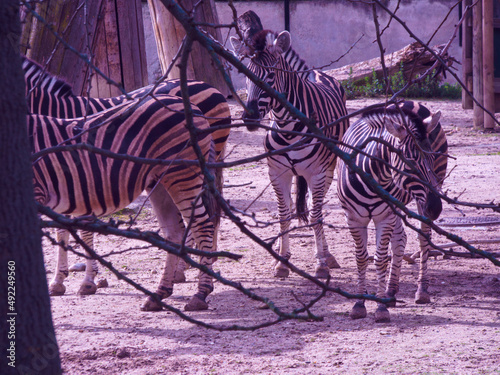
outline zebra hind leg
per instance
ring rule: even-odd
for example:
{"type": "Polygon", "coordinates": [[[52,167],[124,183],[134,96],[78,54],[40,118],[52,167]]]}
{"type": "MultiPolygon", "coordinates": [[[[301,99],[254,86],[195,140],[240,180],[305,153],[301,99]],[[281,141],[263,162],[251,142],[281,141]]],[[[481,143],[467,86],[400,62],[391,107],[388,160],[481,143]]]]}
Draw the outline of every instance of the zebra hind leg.
{"type": "MultiPolygon", "coordinates": [[[[272,159],[268,159],[269,169],[268,171],[270,180],[272,184],[278,207],[278,216],[280,221],[279,248],[278,252],[281,257],[288,260],[291,257],[288,231],[290,226],[292,198],[291,197],[291,190],[293,174],[289,169],[283,169],[282,165],[272,163],[272,159]]],[[[282,262],[276,261],[274,264],[274,277],[281,278],[289,277],[289,268],[282,262]]]]}
{"type": "Polygon", "coordinates": [[[310,207],[311,207],[310,222],[314,223],[313,228],[315,237],[316,253],[315,255],[316,261],[315,277],[325,279],[330,276],[329,269],[332,268],[338,268],[340,267],[335,258],[328,250],[328,245],[324,234],[322,210],[325,192],[327,186],[325,182],[328,178],[328,174],[321,174],[312,177],[309,181],[310,187],[310,194],[311,198],[310,207]]]}
{"type": "MultiPolygon", "coordinates": [[[[180,243],[182,239],[183,231],[179,230],[179,212],[174,202],[163,185],[159,184],[152,191],[148,188],[149,197],[155,214],[158,220],[161,229],[166,239],[176,243],[180,243]]],[[[161,300],[170,296],[173,292],[174,275],[179,261],[178,257],[169,253],[167,255],[162,275],[158,286],[155,292],[157,299],[150,296],[146,300],[141,307],[141,311],[158,311],[162,310],[162,306],[157,300],[161,300]]]]}

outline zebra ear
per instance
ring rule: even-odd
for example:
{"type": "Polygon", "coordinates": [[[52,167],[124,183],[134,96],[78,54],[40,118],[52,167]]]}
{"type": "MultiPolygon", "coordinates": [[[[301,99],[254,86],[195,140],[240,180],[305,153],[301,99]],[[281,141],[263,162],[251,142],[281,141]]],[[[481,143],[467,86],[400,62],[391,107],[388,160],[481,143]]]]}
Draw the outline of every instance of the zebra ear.
{"type": "Polygon", "coordinates": [[[386,130],[391,134],[397,138],[401,140],[405,138],[407,135],[407,131],[406,127],[402,124],[398,123],[394,121],[390,118],[386,118],[385,123],[386,130]]]}
{"type": "Polygon", "coordinates": [[[282,31],[277,37],[274,41],[274,43],[275,51],[281,54],[282,54],[288,51],[288,50],[291,46],[291,36],[289,32],[287,31],[282,31]]]}
{"type": "Polygon", "coordinates": [[[441,115],[441,113],[442,112],[438,111],[435,113],[423,120],[424,125],[426,126],[427,132],[428,133],[432,132],[435,128],[439,122],[441,115]]]}
{"type": "Polygon", "coordinates": [[[233,50],[233,54],[239,58],[243,57],[246,53],[248,48],[239,38],[232,36],[231,35],[230,40],[233,50]]]}

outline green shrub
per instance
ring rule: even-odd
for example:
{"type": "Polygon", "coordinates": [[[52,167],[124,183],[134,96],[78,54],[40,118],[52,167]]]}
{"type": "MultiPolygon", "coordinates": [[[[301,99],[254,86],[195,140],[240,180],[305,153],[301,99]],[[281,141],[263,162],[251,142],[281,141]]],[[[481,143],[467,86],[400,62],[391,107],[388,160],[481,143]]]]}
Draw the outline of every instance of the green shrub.
{"type": "MultiPolygon", "coordinates": [[[[440,84],[438,80],[434,78],[434,72],[426,76],[423,81],[413,84],[400,94],[406,98],[434,98],[457,99],[461,97],[461,86],[457,84],[450,84],[448,83],[440,84]]],[[[351,68],[348,80],[341,82],[344,88],[348,99],[353,99],[359,97],[373,97],[381,95],[386,92],[385,83],[381,80],[379,80],[374,69],[371,77],[365,77],[362,84],[354,84],[352,77],[352,68],[351,68]]],[[[403,67],[401,66],[400,70],[389,78],[392,90],[396,93],[403,88],[407,83],[403,74],[403,67]]]]}

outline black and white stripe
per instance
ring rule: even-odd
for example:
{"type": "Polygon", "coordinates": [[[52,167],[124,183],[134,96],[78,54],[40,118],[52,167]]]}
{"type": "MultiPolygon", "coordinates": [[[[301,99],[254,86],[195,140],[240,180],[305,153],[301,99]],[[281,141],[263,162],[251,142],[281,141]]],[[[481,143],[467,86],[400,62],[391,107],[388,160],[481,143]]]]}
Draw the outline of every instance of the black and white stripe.
{"type": "MultiPolygon", "coordinates": [[[[77,216],[110,214],[125,207],[137,198],[144,190],[148,191],[154,211],[166,238],[176,243],[181,243],[182,233],[168,230],[173,219],[170,211],[174,206],[186,221],[192,220],[192,234],[199,249],[212,252],[216,218],[214,201],[211,195],[202,200],[204,179],[199,166],[177,165],[153,166],[105,156],[81,150],[48,153],[33,164],[35,198],[40,203],[62,214],[77,216]]],[[[81,143],[85,143],[106,151],[138,157],[163,160],[197,160],[190,141],[190,133],[185,129],[186,122],[182,98],[158,94],[155,98],[135,99],[90,116],[73,119],[60,119],[39,115],[28,115],[28,129],[31,141],[31,152],[35,153],[53,146],[81,143]]],[[[195,111],[194,124],[199,131],[197,141],[207,160],[215,160],[215,151],[208,123],[197,108],[193,107],[195,111]]],[[[159,298],[165,298],[172,294],[174,272],[179,258],[169,254],[162,279],[156,291],[159,298]]],[[[213,289],[212,278],[201,273],[197,292],[185,308],[190,309],[207,309],[205,298],[213,289]]],[[[65,274],[56,274],[50,288],[56,288],[63,283],[65,274]]],[[[149,297],[143,308],[149,310],[162,308],[149,297]]],[[[210,266],[213,261],[209,258],[202,258],[200,263],[210,266]]]]}
{"type": "MultiPolygon", "coordinates": [[[[304,142],[300,148],[268,158],[269,174],[278,202],[281,235],[279,254],[286,258],[290,257],[288,228],[292,217],[291,208],[291,189],[293,176],[297,181],[297,213],[299,217],[313,224],[316,244],[316,277],[326,278],[329,274],[329,268],[340,267],[333,255],[329,252],[323,229],[322,207],[324,198],[332,181],[337,158],[320,142],[307,136],[308,131],[305,125],[295,120],[279,102],[273,99],[262,89],[247,78],[247,106],[254,112],[243,116],[250,130],[252,124],[260,121],[265,115],[269,114],[273,130],[267,132],[264,143],[266,151],[279,150],[299,142],[304,142]],[[308,219],[305,199],[308,187],[311,201],[308,219]]],[[[254,48],[243,47],[240,40],[232,38],[233,47],[235,51],[247,50],[252,58],[248,66],[249,70],[276,90],[286,96],[287,100],[307,116],[316,120],[319,127],[323,127],[324,134],[329,138],[341,140],[345,131],[349,125],[349,121],[345,120],[333,126],[326,126],[341,117],[347,115],[345,93],[338,81],[317,70],[311,70],[292,48],[290,34],[286,31],[277,34],[268,30],[261,30],[246,41],[246,45],[254,48]]],[[[290,271],[284,264],[278,263],[275,268],[275,277],[287,277],[290,271]]]]}
{"type": "MultiPolygon", "coordinates": [[[[441,201],[434,188],[438,188],[440,184],[437,172],[442,173],[442,164],[435,163],[436,153],[447,142],[441,129],[441,137],[436,137],[435,129],[439,126],[440,112],[421,119],[411,102],[399,108],[382,108],[365,113],[362,118],[350,127],[344,136],[342,150],[352,153],[355,164],[372,177],[388,193],[406,205],[412,200],[416,201],[419,213],[435,221],[442,209],[441,201]]],[[[372,219],[376,228],[376,248],[375,261],[377,277],[376,297],[394,297],[398,291],[400,270],[406,244],[406,237],[401,217],[396,214],[394,207],[376,193],[375,189],[367,183],[341,160],[338,167],[338,195],[346,216],[347,223],[354,240],[358,273],[357,293],[366,293],[366,271],[369,261],[367,249],[367,226],[372,219]],[[391,264],[388,281],[385,282],[388,263],[388,250],[391,243],[391,264]]],[[[426,303],[428,282],[426,273],[427,269],[428,245],[427,241],[421,241],[421,264],[418,282],[417,302],[426,303]]],[[[354,319],[366,317],[365,300],[360,300],[355,305],[350,315],[354,319]]],[[[390,315],[385,305],[379,304],[374,320],[381,322],[390,320],[390,315]]]]}

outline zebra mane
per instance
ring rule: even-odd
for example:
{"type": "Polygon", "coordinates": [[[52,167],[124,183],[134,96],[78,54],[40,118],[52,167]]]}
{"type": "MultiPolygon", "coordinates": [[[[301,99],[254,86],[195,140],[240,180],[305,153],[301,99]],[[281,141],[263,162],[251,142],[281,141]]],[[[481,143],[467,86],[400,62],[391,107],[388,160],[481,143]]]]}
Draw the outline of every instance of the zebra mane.
{"type": "Polygon", "coordinates": [[[383,118],[387,116],[399,118],[403,115],[404,119],[408,125],[413,124],[415,125],[411,127],[412,131],[418,139],[422,139],[426,138],[426,128],[421,117],[420,117],[410,109],[405,107],[396,108],[392,106],[390,107],[383,107],[377,108],[367,111],[363,113],[362,118],[366,119],[371,118],[377,118],[383,124],[383,118]]]}
{"type": "Polygon", "coordinates": [[[53,92],[57,91],[58,95],[67,95],[72,96],[74,95],[72,86],[63,80],[56,77],[49,72],[38,63],[22,55],[22,66],[24,73],[28,92],[36,86],[48,91],[49,92],[53,92]]]}
{"type": "MultiPolygon", "coordinates": [[[[290,46],[286,52],[282,54],[283,58],[290,67],[290,70],[298,73],[303,78],[314,81],[312,72],[304,60],[300,58],[297,52],[290,46]]],[[[254,50],[256,54],[263,52],[266,50],[272,51],[274,47],[274,41],[278,34],[270,30],[261,30],[253,35],[249,42],[247,42],[254,50]]]]}

